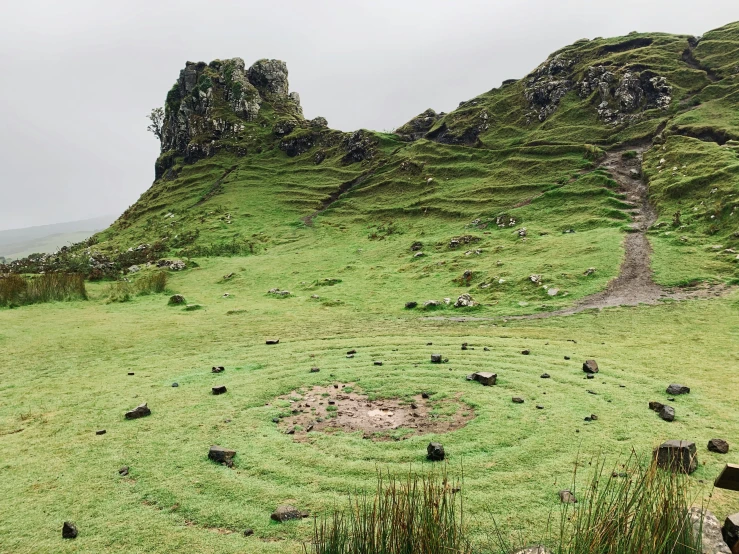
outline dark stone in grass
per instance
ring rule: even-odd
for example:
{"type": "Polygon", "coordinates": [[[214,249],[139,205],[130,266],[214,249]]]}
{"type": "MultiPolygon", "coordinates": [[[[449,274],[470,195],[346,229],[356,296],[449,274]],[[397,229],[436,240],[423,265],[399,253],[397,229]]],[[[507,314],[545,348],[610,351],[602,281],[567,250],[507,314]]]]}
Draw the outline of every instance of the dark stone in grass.
{"type": "Polygon", "coordinates": [[[315,373],[320,372],[320,368],[316,367],[312,367],[310,370],[310,373],[315,373]]]}
{"type": "Polygon", "coordinates": [[[599,370],[597,362],[595,360],[589,359],[584,362],[582,367],[583,371],[589,374],[593,374],[598,373],[599,370]]]}
{"type": "Polygon", "coordinates": [[[550,377],[551,376],[547,373],[543,373],[540,377],[540,378],[545,379],[549,379],[550,377]]]}
{"type": "Polygon", "coordinates": [[[592,419],[590,416],[586,416],[584,419],[585,422],[589,422],[593,420],[592,419]]]}
{"type": "Polygon", "coordinates": [[[128,376],[133,376],[136,374],[133,372],[128,372],[128,376]]]}
{"type": "Polygon", "coordinates": [[[722,529],[723,540],[729,547],[733,549],[732,552],[735,552],[739,543],[739,512],[731,515],[727,516],[722,529]]]}
{"type": "Polygon", "coordinates": [[[208,458],[215,462],[224,464],[229,467],[233,467],[233,458],[236,454],[235,450],[228,449],[217,445],[212,445],[209,450],[208,458]]]}
{"type": "Polygon", "coordinates": [[[468,343],[463,343],[461,347],[461,350],[468,350],[468,343]]]}
{"type": "Polygon", "coordinates": [[[75,539],[78,535],[78,531],[76,525],[72,522],[66,521],[63,523],[62,534],[63,539],[75,539]]]}
{"type": "Polygon", "coordinates": [[[649,409],[658,412],[665,406],[661,403],[656,401],[650,401],[649,404],[649,409]]]}
{"type": "Polygon", "coordinates": [[[431,362],[434,363],[441,363],[442,361],[442,355],[440,354],[431,354],[431,362]]]}
{"type": "Polygon", "coordinates": [[[655,451],[654,454],[658,466],[662,468],[677,472],[681,472],[691,474],[697,467],[697,451],[695,443],[691,441],[681,440],[669,440],[660,445],[655,451]]]}
{"type": "Polygon", "coordinates": [[[265,342],[266,345],[274,345],[279,344],[279,338],[275,339],[267,339],[265,342]]]}
{"type": "Polygon", "coordinates": [[[497,374],[488,372],[476,372],[471,375],[472,379],[480,383],[485,386],[491,386],[496,384],[497,378],[497,374]]]}
{"type": "Polygon", "coordinates": [[[445,459],[445,452],[443,447],[440,443],[430,442],[427,448],[427,459],[431,461],[441,461],[445,459]]]}
{"type": "Polygon", "coordinates": [[[423,392],[422,391],[421,396],[424,399],[428,399],[430,398],[430,394],[427,392],[423,392]]]}
{"type": "Polygon", "coordinates": [[[378,366],[382,366],[383,364],[383,362],[381,361],[375,361],[374,360],[373,365],[378,366]]]}
{"type": "Polygon", "coordinates": [[[126,412],[125,417],[127,419],[135,419],[151,415],[151,411],[148,407],[146,403],[140,405],[132,410],[126,412]]]}
{"type": "Polygon", "coordinates": [[[410,301],[405,303],[405,309],[413,309],[417,307],[418,305],[419,304],[415,301],[410,301]]]}
{"type": "Polygon", "coordinates": [[[176,382],[175,382],[170,385],[174,388],[180,387],[178,386],[180,385],[176,382]]]}
{"type": "Polygon", "coordinates": [[[226,386],[223,385],[219,386],[212,387],[212,394],[217,395],[219,395],[227,392],[227,390],[226,386]]]}
{"type": "Polygon", "coordinates": [[[248,528],[244,530],[244,536],[247,537],[254,535],[254,530],[250,528],[248,528]]]}
{"type": "Polygon", "coordinates": [[[211,373],[221,373],[225,371],[225,367],[221,366],[214,366],[211,371],[213,372],[211,373]]]}
{"type": "Polygon", "coordinates": [[[521,352],[522,355],[528,355],[530,354],[530,350],[526,349],[521,352]]]}
{"type": "Polygon", "coordinates": [[[586,379],[594,379],[594,375],[592,374],[587,374],[586,377],[586,379]]]}
{"type": "Polygon", "coordinates": [[[484,347],[483,350],[486,352],[491,350],[487,347],[484,347]]]}
{"type": "Polygon", "coordinates": [[[172,296],[171,296],[168,302],[169,305],[182,305],[186,303],[184,296],[177,294],[172,296]]]}
{"type": "Polygon", "coordinates": [[[544,408],[544,406],[537,404],[536,407],[536,409],[543,410],[544,408]]]}
{"type": "Polygon", "coordinates": [[[512,402],[518,404],[522,404],[524,403],[524,399],[519,397],[513,397],[512,400],[512,402]]]}
{"type": "Polygon", "coordinates": [[[660,418],[664,420],[669,422],[674,421],[675,417],[675,409],[670,406],[662,406],[659,412],[660,418]]]}
{"type": "Polygon", "coordinates": [[[293,506],[287,505],[280,505],[271,515],[271,519],[278,522],[282,522],[299,519],[306,517],[308,513],[302,512],[293,506]]]}
{"type": "Polygon", "coordinates": [[[280,422],[280,419],[277,417],[273,418],[272,417],[272,422],[276,424],[280,422]]]}
{"type": "Polygon", "coordinates": [[[722,454],[726,454],[729,450],[729,446],[728,442],[722,439],[710,439],[707,446],[709,451],[722,454]]]}
{"type": "Polygon", "coordinates": [[[666,390],[667,394],[673,395],[677,395],[686,394],[690,393],[690,388],[686,386],[678,384],[670,384],[666,390]]]}
{"type": "Polygon", "coordinates": [[[411,247],[411,251],[418,251],[422,249],[424,244],[419,241],[416,241],[412,243],[411,247]]]}
{"type": "Polygon", "coordinates": [[[564,356],[564,360],[570,360],[570,357],[568,356],[564,356]]]}
{"type": "Polygon", "coordinates": [[[561,503],[577,503],[577,500],[574,494],[569,490],[562,490],[558,492],[561,503]]]}
{"type": "Polygon", "coordinates": [[[102,435],[106,434],[106,430],[104,429],[100,429],[102,430],[97,430],[95,434],[98,435],[102,435]]]}
{"type": "Polygon", "coordinates": [[[356,349],[352,349],[348,351],[347,350],[347,355],[354,355],[358,352],[357,351],[356,349]]]}
{"type": "Polygon", "coordinates": [[[591,414],[590,417],[592,421],[594,421],[598,420],[598,416],[594,414],[591,414]]]}
{"type": "Polygon", "coordinates": [[[119,475],[123,476],[127,476],[129,473],[129,467],[127,466],[122,466],[118,471],[119,475]]]}

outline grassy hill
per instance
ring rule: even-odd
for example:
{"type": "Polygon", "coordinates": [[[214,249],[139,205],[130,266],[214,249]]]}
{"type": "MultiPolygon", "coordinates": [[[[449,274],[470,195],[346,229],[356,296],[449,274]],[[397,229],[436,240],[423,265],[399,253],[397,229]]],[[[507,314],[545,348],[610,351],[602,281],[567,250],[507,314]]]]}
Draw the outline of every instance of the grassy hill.
{"type": "Polygon", "coordinates": [[[547,521],[559,515],[558,490],[570,487],[576,462],[586,471],[598,458],[615,467],[634,451],[645,457],[664,439],[691,439],[698,445],[699,468],[689,479],[697,502],[711,496],[711,509],[722,518],[736,510],[733,494],[709,487],[729,457],[707,451],[708,439],[739,437],[739,410],[736,405],[739,329],[739,228],[736,208],[739,196],[739,24],[733,23],[698,38],[660,33],[581,41],[558,51],[525,78],[486,92],[444,115],[427,110],[392,133],[333,131],[322,118],[306,121],[281,61],[261,60],[248,69],[240,59],[187,64],[165,101],[156,182],[111,227],[63,253],[16,262],[0,269],[31,273],[65,268],[90,274],[87,299],[0,310],[0,436],[0,495],[13,503],[0,503],[0,552],[300,552],[312,531],[311,519],[278,524],[268,517],[277,504],[293,504],[315,515],[326,514],[351,494],[373,489],[376,472],[427,471],[426,446],[432,439],[444,443],[452,476],[464,476],[462,492],[473,538],[481,546],[495,521],[505,536],[523,542],[546,540],[547,521]],[[449,433],[421,433],[412,425],[374,432],[292,429],[293,409],[313,414],[305,399],[319,385],[342,412],[342,394],[362,393],[368,402],[396,402],[398,412],[420,402],[433,421],[472,420],[449,433]],[[670,402],[664,388],[675,381],[691,386],[691,394],[674,398],[676,421],[665,422],[647,408],[650,401],[670,402]],[[160,271],[168,271],[167,294],[134,294],[139,284],[160,271]],[[210,462],[206,456],[212,443],[237,450],[233,469],[210,462]],[[498,385],[487,388],[464,378],[474,371],[498,372],[498,385]],[[76,521],[81,535],[74,541],[61,541],[59,530],[64,519],[76,521]],[[146,401],[153,415],[129,422],[122,414],[146,401]],[[602,370],[587,380],[581,363],[594,357],[602,370]],[[183,294],[185,305],[168,305],[169,294],[183,294]],[[454,307],[462,295],[470,295],[474,306],[454,307]],[[166,270],[176,258],[185,261],[184,271],[166,270]],[[448,358],[448,364],[430,363],[433,352],[448,358]],[[213,385],[227,385],[226,395],[211,395],[213,385]]]}

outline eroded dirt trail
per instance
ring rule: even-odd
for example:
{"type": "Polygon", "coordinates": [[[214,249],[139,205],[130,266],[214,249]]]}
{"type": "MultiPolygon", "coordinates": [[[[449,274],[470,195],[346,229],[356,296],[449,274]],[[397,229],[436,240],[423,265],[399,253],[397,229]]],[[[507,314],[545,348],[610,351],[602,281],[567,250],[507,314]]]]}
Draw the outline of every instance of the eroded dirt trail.
{"type": "Polygon", "coordinates": [[[451,318],[426,318],[430,319],[447,319],[455,321],[541,319],[558,316],[571,315],[587,310],[621,306],[633,306],[641,304],[654,304],[663,299],[681,300],[701,297],[718,296],[730,288],[725,285],[703,285],[688,289],[672,289],[659,286],[654,281],[651,266],[651,257],[652,249],[646,234],[649,229],[657,220],[657,214],[648,197],[648,188],[642,176],[642,164],[643,154],[651,145],[650,141],[634,146],[620,148],[608,151],[599,166],[609,172],[619,186],[619,191],[626,196],[626,202],[634,208],[631,210],[632,220],[630,231],[624,239],[624,258],[617,277],[610,281],[604,291],[584,298],[571,307],[555,311],[521,316],[486,318],[465,317],[451,318]],[[632,150],[636,155],[623,155],[632,150]]]}

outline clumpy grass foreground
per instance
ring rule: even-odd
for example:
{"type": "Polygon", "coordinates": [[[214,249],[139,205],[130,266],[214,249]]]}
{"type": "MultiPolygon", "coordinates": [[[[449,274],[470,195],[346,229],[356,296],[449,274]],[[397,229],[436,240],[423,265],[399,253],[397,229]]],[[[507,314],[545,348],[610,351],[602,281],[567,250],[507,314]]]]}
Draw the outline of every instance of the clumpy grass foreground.
{"type": "Polygon", "coordinates": [[[25,277],[20,275],[10,274],[4,276],[0,275],[0,307],[9,307],[56,301],[84,300],[88,298],[83,275],[68,273],[49,273],[34,277],[25,277]]]}
{"type": "MultiPolygon", "coordinates": [[[[602,462],[596,465],[579,503],[562,505],[558,529],[551,533],[547,545],[555,554],[700,554],[700,542],[693,534],[690,519],[691,495],[686,475],[660,470],[654,460],[645,464],[633,455],[626,463],[611,473],[602,462]]],[[[315,520],[312,542],[303,546],[305,554],[478,554],[509,553],[518,550],[499,532],[493,541],[473,546],[465,519],[460,483],[451,483],[446,470],[424,474],[410,473],[404,477],[395,477],[378,473],[376,489],[373,496],[363,495],[350,498],[347,506],[315,520]]]]}

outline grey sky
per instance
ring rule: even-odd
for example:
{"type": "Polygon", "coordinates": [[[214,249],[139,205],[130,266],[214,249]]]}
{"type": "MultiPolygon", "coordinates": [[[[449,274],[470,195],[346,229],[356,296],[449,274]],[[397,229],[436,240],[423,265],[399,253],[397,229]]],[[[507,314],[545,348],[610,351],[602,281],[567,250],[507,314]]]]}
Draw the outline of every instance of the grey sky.
{"type": "Polygon", "coordinates": [[[697,34],[739,19],[739,3],[735,0],[626,0],[604,2],[596,0],[525,0],[513,2],[469,0],[376,0],[360,2],[345,0],[173,1],[28,0],[4,3],[0,23],[0,57],[4,69],[0,90],[0,230],[120,213],[150,186],[159,143],[146,130],[146,113],[162,103],[185,61],[209,61],[216,58],[242,57],[248,65],[260,58],[278,58],[287,62],[291,89],[299,92],[306,117],[325,116],[331,127],[350,131],[361,127],[381,130],[394,128],[428,107],[447,112],[460,102],[499,85],[503,79],[524,76],[554,50],[581,38],[622,35],[634,30],[697,34]]]}

